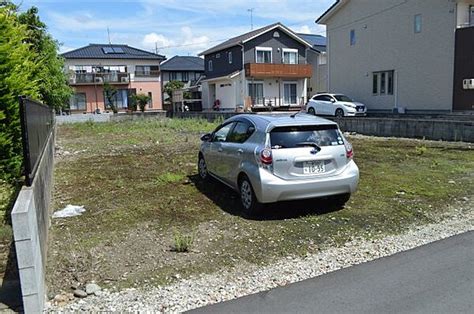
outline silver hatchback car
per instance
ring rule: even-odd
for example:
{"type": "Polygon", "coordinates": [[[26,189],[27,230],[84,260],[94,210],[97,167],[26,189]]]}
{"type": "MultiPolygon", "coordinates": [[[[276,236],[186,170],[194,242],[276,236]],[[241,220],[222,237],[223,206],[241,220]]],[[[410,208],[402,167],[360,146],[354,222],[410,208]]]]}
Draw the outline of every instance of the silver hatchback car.
{"type": "Polygon", "coordinates": [[[240,193],[243,208],[250,215],[259,209],[261,204],[287,200],[305,199],[335,195],[334,200],[343,204],[349,199],[351,193],[355,192],[359,181],[359,170],[353,159],[352,145],[346,140],[335,122],[303,113],[279,116],[247,114],[237,115],[225,121],[212,132],[201,137],[202,142],[198,157],[198,167],[200,178],[205,179],[212,176],[240,193]]]}

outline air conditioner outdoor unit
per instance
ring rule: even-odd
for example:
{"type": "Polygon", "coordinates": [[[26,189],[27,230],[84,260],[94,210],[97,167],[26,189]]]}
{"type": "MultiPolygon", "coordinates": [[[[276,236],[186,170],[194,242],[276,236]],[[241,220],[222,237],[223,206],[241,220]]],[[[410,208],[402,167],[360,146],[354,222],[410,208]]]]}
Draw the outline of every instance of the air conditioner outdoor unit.
{"type": "Polygon", "coordinates": [[[101,77],[95,77],[95,78],[94,82],[99,83],[103,82],[103,78],[101,77]]]}
{"type": "Polygon", "coordinates": [[[121,77],[121,82],[126,83],[130,82],[129,81],[129,78],[127,77],[121,77]]]}
{"type": "Polygon", "coordinates": [[[70,77],[69,80],[69,84],[75,84],[76,82],[76,81],[75,77],[70,77]]]}
{"type": "Polygon", "coordinates": [[[474,79],[464,79],[463,82],[463,89],[474,89],[474,79]]]}

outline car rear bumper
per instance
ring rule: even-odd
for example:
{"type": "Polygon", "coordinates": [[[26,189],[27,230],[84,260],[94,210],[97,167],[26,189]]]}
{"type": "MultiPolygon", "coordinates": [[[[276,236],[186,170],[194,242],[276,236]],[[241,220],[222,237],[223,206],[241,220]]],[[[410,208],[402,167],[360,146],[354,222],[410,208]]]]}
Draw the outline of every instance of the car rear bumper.
{"type": "Polygon", "coordinates": [[[341,194],[352,193],[356,191],[359,179],[359,170],[354,161],[351,161],[341,173],[334,176],[310,180],[284,180],[263,169],[260,169],[260,184],[253,184],[255,193],[258,200],[262,203],[268,203],[287,200],[292,200],[313,198],[341,194]]]}

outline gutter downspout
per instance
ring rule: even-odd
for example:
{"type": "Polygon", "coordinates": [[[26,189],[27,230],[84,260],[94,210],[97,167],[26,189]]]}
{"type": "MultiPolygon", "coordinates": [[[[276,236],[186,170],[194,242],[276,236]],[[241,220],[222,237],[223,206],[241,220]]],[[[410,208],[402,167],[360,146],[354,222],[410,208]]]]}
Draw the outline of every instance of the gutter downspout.
{"type": "Polygon", "coordinates": [[[245,62],[244,57],[245,59],[244,49],[244,45],[240,43],[237,45],[241,47],[242,57],[242,66],[241,81],[242,81],[241,85],[241,89],[240,93],[242,98],[242,101],[244,112],[246,108],[246,85],[245,66],[245,62]]]}

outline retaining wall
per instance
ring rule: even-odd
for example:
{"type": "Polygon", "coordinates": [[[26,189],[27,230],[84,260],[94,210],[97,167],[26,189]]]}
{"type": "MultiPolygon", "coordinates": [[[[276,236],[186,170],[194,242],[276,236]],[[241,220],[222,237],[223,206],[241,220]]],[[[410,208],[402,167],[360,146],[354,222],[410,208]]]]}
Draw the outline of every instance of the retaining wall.
{"type": "Polygon", "coordinates": [[[54,128],[47,142],[39,163],[37,172],[31,186],[23,186],[14,205],[11,215],[18,267],[19,271],[23,303],[23,308],[25,313],[37,313],[43,311],[45,300],[45,273],[47,250],[48,231],[50,224],[49,208],[53,183],[53,168],[55,133],[54,128]]]}

